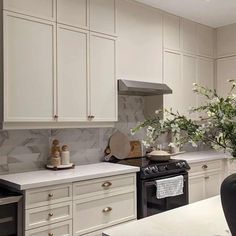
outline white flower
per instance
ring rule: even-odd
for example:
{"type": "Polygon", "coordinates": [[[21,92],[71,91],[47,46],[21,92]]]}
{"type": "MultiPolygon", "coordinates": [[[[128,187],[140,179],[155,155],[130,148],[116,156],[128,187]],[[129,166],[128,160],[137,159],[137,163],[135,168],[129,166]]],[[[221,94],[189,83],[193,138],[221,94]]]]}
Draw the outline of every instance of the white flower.
{"type": "Polygon", "coordinates": [[[175,143],[171,143],[173,142],[169,143],[169,145],[167,146],[174,148],[176,147],[175,143]]]}
{"type": "Polygon", "coordinates": [[[198,145],[192,140],[190,140],[189,143],[192,143],[190,144],[194,147],[198,147],[198,145]]]}

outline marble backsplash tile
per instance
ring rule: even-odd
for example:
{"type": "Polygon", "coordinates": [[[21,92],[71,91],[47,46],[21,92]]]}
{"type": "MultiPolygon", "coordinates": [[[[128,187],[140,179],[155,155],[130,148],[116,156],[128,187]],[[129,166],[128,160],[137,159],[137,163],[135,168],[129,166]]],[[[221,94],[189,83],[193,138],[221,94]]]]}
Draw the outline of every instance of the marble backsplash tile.
{"type": "Polygon", "coordinates": [[[138,122],[142,121],[144,118],[144,97],[128,96],[119,96],[119,122],[117,122],[114,128],[101,128],[77,129],[28,130],[0,131],[0,174],[11,173],[36,170],[44,168],[50,154],[50,144],[53,139],[58,139],[61,145],[65,144],[69,145],[71,157],[71,161],[77,165],[101,162],[104,157],[104,151],[108,143],[110,137],[117,129],[129,136],[130,140],[142,139],[143,132],[139,132],[136,136],[131,136],[130,129],[136,126],[138,122]]]}
{"type": "MultiPolygon", "coordinates": [[[[36,170],[44,168],[50,154],[50,145],[53,139],[58,139],[61,145],[65,144],[69,145],[71,161],[77,165],[87,164],[101,162],[104,157],[104,151],[108,144],[109,138],[116,130],[118,130],[128,135],[130,140],[141,140],[146,136],[143,130],[132,136],[130,132],[130,129],[136,126],[138,122],[144,121],[144,98],[137,96],[119,96],[119,105],[118,110],[119,122],[117,122],[114,128],[101,128],[79,129],[60,129],[38,130],[26,130],[4,131],[0,131],[0,174],[3,174],[19,172],[36,170]]],[[[189,144],[185,147],[189,151],[193,151],[206,148],[203,146],[198,147],[200,148],[194,150],[189,144]]],[[[168,143],[167,137],[165,137],[159,142],[168,143]]]]}

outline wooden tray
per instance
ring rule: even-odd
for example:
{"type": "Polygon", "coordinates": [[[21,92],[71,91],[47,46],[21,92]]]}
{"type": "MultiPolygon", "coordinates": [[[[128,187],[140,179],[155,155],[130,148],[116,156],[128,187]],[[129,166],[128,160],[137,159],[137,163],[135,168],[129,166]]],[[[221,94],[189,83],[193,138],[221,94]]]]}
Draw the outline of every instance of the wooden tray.
{"type": "Polygon", "coordinates": [[[72,169],[75,167],[75,164],[72,163],[68,165],[61,165],[57,167],[55,167],[51,165],[47,165],[45,166],[46,168],[47,169],[55,171],[63,170],[72,169]]]}

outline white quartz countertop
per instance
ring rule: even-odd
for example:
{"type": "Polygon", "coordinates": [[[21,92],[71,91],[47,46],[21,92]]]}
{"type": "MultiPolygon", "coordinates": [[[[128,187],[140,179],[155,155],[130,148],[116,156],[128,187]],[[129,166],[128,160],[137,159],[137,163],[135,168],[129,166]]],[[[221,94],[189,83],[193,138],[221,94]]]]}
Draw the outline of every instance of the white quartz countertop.
{"type": "Polygon", "coordinates": [[[121,225],[113,228],[104,232],[104,236],[121,236],[125,235],[140,236],[146,235],[144,236],[229,236],[231,235],[228,228],[223,212],[219,196],[212,198],[198,202],[182,207],[149,217],[133,222],[121,225]]]}
{"type": "Polygon", "coordinates": [[[216,160],[225,159],[230,157],[230,155],[222,152],[210,151],[202,151],[198,152],[188,152],[181,154],[177,155],[171,158],[177,159],[181,159],[185,160],[189,163],[194,163],[204,161],[209,161],[216,160]]]}
{"type": "Polygon", "coordinates": [[[24,190],[28,189],[41,187],[73,182],[98,178],[117,175],[138,172],[140,168],[136,167],[109,163],[101,162],[103,163],[85,165],[77,166],[73,169],[67,170],[54,171],[48,170],[44,170],[29,172],[13,174],[4,175],[0,175],[0,183],[2,183],[19,190],[24,190]]]}

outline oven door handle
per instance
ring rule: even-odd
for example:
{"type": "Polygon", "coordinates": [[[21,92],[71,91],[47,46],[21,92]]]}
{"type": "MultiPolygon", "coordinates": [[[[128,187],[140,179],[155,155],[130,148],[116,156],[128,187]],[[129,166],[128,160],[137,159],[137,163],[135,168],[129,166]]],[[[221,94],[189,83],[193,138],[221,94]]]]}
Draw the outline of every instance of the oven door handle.
{"type": "MultiPolygon", "coordinates": [[[[156,185],[156,181],[147,181],[146,180],[145,185],[149,186],[152,185],[156,185]]],[[[184,177],[183,181],[186,182],[186,179],[184,177]]],[[[158,180],[160,179],[155,179],[158,180]]],[[[168,178],[169,178],[169,177],[168,176],[168,178]]],[[[164,179],[164,178],[163,177],[163,179],[164,179]]]]}
{"type": "Polygon", "coordinates": [[[10,196],[12,197],[0,198],[0,205],[4,205],[14,203],[18,203],[22,198],[22,196],[10,196]]]}

